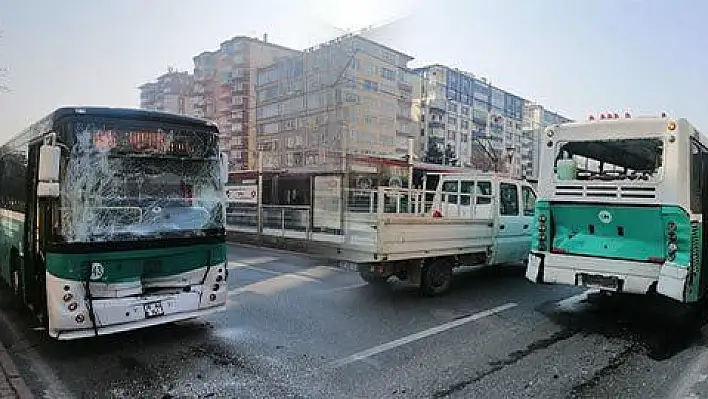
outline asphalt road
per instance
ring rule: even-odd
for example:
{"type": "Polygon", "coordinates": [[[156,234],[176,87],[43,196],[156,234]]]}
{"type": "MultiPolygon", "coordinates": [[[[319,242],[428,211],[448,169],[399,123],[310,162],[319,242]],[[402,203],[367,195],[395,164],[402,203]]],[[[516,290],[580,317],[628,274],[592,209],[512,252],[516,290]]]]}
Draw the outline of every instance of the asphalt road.
{"type": "Polygon", "coordinates": [[[151,398],[204,397],[344,398],[421,397],[432,398],[541,397],[545,398],[598,397],[636,398],[686,396],[705,384],[698,359],[708,360],[701,332],[685,333],[673,323],[670,310],[630,298],[603,298],[572,287],[534,285],[524,279],[522,266],[467,272],[458,276],[452,292],[439,298],[421,298],[415,289],[396,284],[386,290],[364,285],[356,273],[328,266],[322,261],[287,252],[235,245],[231,247],[231,298],[228,310],[205,319],[80,342],[53,342],[36,330],[4,300],[0,301],[0,337],[15,357],[28,382],[38,394],[54,398],[72,397],[151,398]]]}

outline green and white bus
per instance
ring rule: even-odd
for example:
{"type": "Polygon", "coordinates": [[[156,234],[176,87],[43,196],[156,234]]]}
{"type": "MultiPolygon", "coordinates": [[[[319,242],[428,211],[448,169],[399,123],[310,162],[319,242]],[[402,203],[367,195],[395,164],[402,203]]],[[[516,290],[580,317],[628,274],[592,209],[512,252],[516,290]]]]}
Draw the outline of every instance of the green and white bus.
{"type": "Polygon", "coordinates": [[[31,310],[53,338],[67,340],[115,333],[197,317],[225,307],[227,298],[227,267],[224,200],[225,158],[219,151],[218,129],[213,123],[189,117],[145,110],[91,107],[67,108],[56,110],[0,146],[0,276],[14,292],[21,303],[31,310]]]}
{"type": "Polygon", "coordinates": [[[708,288],[708,257],[704,229],[708,207],[708,139],[686,120],[661,117],[631,117],[628,113],[622,119],[615,114],[600,119],[549,126],[541,138],[539,193],[535,214],[532,246],[525,278],[537,283],[562,284],[597,288],[610,292],[662,295],[682,303],[695,303],[705,298],[708,288]]]}

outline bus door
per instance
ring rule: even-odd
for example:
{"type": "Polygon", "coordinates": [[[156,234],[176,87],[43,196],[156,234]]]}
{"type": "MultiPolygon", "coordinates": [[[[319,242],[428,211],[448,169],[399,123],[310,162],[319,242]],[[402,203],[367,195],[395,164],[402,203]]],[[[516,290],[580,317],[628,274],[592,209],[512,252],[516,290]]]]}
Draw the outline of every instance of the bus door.
{"type": "Polygon", "coordinates": [[[23,259],[23,268],[25,287],[26,301],[29,307],[35,312],[43,314],[46,303],[45,269],[43,256],[44,252],[43,245],[46,241],[46,236],[51,230],[51,224],[47,224],[51,217],[51,210],[47,205],[51,200],[46,199],[38,200],[37,195],[39,150],[40,143],[29,146],[28,159],[27,180],[28,184],[27,191],[27,206],[25,215],[23,259]]]}

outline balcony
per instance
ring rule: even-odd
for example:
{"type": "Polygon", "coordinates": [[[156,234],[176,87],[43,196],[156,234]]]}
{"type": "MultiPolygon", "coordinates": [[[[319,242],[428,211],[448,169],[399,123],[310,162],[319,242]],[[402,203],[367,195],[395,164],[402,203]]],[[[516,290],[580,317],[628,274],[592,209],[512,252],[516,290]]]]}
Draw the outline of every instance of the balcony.
{"type": "Polygon", "coordinates": [[[398,89],[405,92],[412,92],[413,87],[412,86],[411,84],[403,82],[398,82],[398,89]]]}
{"type": "Polygon", "coordinates": [[[431,129],[441,129],[445,130],[446,129],[446,125],[444,122],[436,121],[431,121],[428,123],[428,127],[431,129]]]}
{"type": "Polygon", "coordinates": [[[428,108],[438,110],[444,112],[442,113],[447,112],[447,110],[446,101],[441,99],[433,99],[427,101],[428,108]]]}

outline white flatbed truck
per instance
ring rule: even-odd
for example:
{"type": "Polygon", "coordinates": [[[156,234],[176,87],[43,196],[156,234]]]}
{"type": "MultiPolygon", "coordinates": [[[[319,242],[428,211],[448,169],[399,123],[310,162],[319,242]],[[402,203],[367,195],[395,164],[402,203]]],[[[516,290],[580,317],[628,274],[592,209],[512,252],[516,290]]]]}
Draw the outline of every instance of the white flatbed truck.
{"type": "Polygon", "coordinates": [[[449,290],[453,276],[453,269],[462,266],[486,266],[526,262],[531,244],[531,229],[535,208],[536,192],[527,181],[490,174],[473,173],[467,174],[441,174],[436,191],[382,187],[377,190],[375,211],[363,217],[350,217],[345,228],[347,235],[346,242],[335,245],[333,256],[355,264],[362,278],[370,284],[385,284],[392,275],[418,286],[424,295],[439,295],[449,290]],[[424,201],[432,196],[432,202],[424,201]]]}

